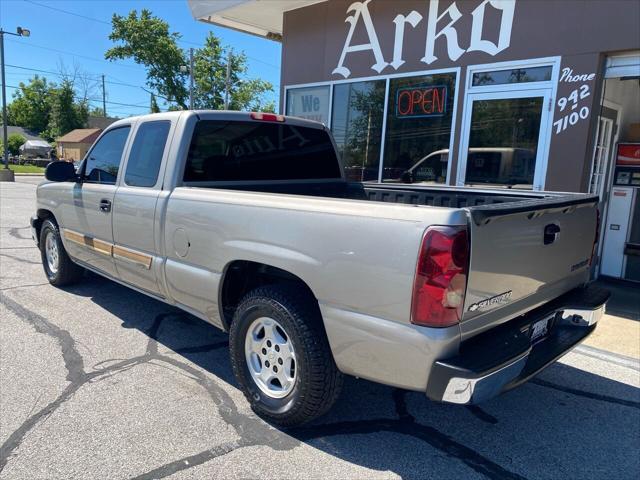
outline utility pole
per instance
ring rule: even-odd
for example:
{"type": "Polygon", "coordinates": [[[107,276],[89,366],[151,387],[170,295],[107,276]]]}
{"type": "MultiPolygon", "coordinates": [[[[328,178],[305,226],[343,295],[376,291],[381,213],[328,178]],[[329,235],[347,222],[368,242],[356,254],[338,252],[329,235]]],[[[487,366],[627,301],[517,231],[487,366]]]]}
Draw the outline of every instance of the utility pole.
{"type": "Polygon", "coordinates": [[[190,64],[189,69],[190,79],[189,102],[189,109],[192,110],[194,109],[193,99],[194,79],[193,71],[194,69],[194,55],[193,57],[194,49],[190,47],[190,64]]]}
{"type": "Polygon", "coordinates": [[[104,117],[107,117],[106,104],[106,100],[105,81],[105,76],[106,75],[102,74],[102,93],[103,109],[103,113],[104,117]]]}
{"type": "MultiPolygon", "coordinates": [[[[4,169],[8,171],[8,153],[7,116],[6,93],[5,68],[4,51],[4,32],[0,31],[0,56],[1,70],[2,92],[2,109],[3,131],[3,157],[4,169]]],[[[6,175],[9,172],[5,172],[6,175]]]]}
{"type": "Polygon", "coordinates": [[[230,83],[231,66],[232,56],[232,50],[229,50],[227,61],[226,69],[225,92],[224,109],[227,110],[229,109],[230,83]]]}
{"type": "Polygon", "coordinates": [[[0,64],[2,87],[2,110],[3,132],[3,158],[4,168],[0,170],[0,181],[6,181],[10,182],[14,181],[14,176],[13,171],[8,168],[8,138],[7,125],[8,121],[7,114],[6,89],[5,68],[4,45],[4,35],[7,34],[20,37],[30,37],[30,31],[21,27],[17,27],[16,33],[9,32],[5,31],[0,28],[0,64]]]}

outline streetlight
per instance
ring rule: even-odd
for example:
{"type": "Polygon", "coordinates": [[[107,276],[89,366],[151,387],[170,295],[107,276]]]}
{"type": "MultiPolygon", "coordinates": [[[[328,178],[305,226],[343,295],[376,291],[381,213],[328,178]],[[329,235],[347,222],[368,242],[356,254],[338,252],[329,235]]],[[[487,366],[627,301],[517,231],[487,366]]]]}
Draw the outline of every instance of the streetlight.
{"type": "Polygon", "coordinates": [[[7,113],[6,90],[5,69],[4,46],[4,35],[7,34],[20,37],[30,37],[30,30],[22,27],[17,27],[16,33],[5,31],[0,28],[0,60],[1,70],[2,92],[2,109],[3,131],[3,154],[4,168],[0,170],[0,181],[14,181],[14,172],[8,168],[8,146],[7,123],[7,113]]]}

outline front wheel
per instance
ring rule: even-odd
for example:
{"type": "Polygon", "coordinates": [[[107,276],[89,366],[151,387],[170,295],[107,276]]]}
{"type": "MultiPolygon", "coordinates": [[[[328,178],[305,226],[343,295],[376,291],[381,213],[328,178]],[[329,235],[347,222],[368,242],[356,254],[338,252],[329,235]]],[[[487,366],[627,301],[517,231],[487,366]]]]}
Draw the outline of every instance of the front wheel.
{"type": "Polygon", "coordinates": [[[45,220],[41,228],[40,235],[40,243],[41,257],[45,273],[49,282],[53,285],[58,287],[71,284],[79,280],[83,273],[83,269],[72,261],[69,257],[60,238],[60,232],[58,227],[52,220],[45,220]]]}
{"type": "Polygon", "coordinates": [[[343,377],[335,365],[323,327],[317,302],[304,289],[285,285],[259,287],[245,296],[236,310],[230,330],[230,352],[233,371],[246,397],[257,414],[276,424],[289,427],[299,425],[315,419],[329,410],[337,398],[341,389],[343,377]]]}

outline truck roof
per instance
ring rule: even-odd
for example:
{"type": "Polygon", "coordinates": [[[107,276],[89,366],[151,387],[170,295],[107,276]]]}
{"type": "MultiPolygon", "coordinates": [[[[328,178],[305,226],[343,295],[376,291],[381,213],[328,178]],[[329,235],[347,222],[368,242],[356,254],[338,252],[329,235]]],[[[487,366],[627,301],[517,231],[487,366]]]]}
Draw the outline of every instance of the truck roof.
{"type": "MultiPolygon", "coordinates": [[[[108,129],[128,124],[155,119],[164,119],[168,120],[177,119],[183,115],[187,116],[195,115],[204,120],[250,121],[260,122],[264,121],[268,122],[272,120],[262,120],[254,118],[255,115],[263,112],[246,112],[223,110],[182,110],[178,111],[174,111],[140,115],[119,120],[110,125],[108,129]]],[[[283,119],[285,124],[322,129],[326,128],[325,125],[319,122],[292,116],[277,115],[283,119]]]]}

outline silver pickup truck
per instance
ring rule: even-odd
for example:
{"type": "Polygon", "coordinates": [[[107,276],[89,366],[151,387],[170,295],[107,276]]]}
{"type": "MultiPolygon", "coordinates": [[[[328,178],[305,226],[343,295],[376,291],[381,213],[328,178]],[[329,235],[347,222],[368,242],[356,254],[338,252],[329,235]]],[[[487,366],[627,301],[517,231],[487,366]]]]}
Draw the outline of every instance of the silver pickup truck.
{"type": "Polygon", "coordinates": [[[598,228],[597,197],[575,194],[397,184],[367,184],[347,182],[329,130],[318,123],[273,114],[202,111],[182,111],[118,120],[101,134],[76,172],[71,163],[55,162],[47,167],[46,181],[37,188],[37,212],[31,219],[33,236],[41,249],[44,272],[53,285],[62,286],[81,279],[85,268],[188,312],[230,333],[230,360],[238,383],[256,412],[275,424],[293,426],[314,419],[328,410],[339,394],[344,374],[425,393],[431,400],[463,404],[480,403],[527,380],[589,335],[603,313],[609,293],[588,283],[598,228]]]}

